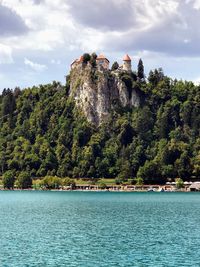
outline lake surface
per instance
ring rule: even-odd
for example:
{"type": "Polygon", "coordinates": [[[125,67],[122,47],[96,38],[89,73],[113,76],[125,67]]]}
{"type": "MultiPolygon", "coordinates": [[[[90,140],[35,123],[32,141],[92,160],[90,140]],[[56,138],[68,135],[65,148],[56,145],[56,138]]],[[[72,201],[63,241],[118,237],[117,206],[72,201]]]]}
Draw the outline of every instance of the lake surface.
{"type": "Polygon", "coordinates": [[[119,193],[97,192],[6,192],[0,191],[0,267],[52,266],[83,267],[153,266],[157,267],[176,266],[200,266],[200,193],[119,193]]]}

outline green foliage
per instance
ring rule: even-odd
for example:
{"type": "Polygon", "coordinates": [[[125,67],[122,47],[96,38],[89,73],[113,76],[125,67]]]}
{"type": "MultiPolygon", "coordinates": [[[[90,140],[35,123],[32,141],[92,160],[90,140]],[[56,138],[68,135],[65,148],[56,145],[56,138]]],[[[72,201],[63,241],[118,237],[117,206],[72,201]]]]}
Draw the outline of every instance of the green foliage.
{"type": "Polygon", "coordinates": [[[90,54],[86,53],[84,53],[83,56],[83,63],[85,63],[89,62],[91,58],[90,54]]]}
{"type": "MultiPolygon", "coordinates": [[[[142,179],[142,183],[163,183],[169,178],[179,177],[184,181],[194,176],[200,179],[200,88],[192,83],[174,80],[164,75],[163,70],[151,71],[147,82],[141,82],[135,81],[135,75],[122,72],[119,77],[131,93],[134,88],[143,95],[142,105],[138,108],[120,108],[113,109],[110,119],[97,128],[89,124],[80,111],[75,107],[73,99],[68,94],[70,83],[70,76],[67,77],[67,84],[63,86],[56,82],[38,87],[28,88],[22,91],[18,90],[5,89],[0,97],[0,123],[1,127],[0,136],[0,174],[4,176],[3,183],[6,188],[12,188],[14,183],[14,173],[22,175],[20,187],[24,188],[25,172],[35,179],[37,177],[46,177],[41,181],[35,182],[37,187],[39,182],[45,189],[58,188],[64,185],[75,184],[68,179],[77,178],[87,178],[93,181],[99,178],[116,178],[119,183],[137,177],[136,183],[142,179]],[[60,178],[69,177],[66,182],[60,178]]],[[[90,58],[86,56],[87,60],[96,59],[94,54],[90,58]]]]}
{"type": "Polygon", "coordinates": [[[72,189],[75,188],[76,184],[74,179],[69,178],[65,178],[64,180],[63,178],[62,185],[65,186],[70,186],[72,189]]]}
{"type": "Polygon", "coordinates": [[[150,71],[148,79],[150,83],[154,86],[157,86],[161,80],[162,81],[164,78],[164,74],[162,68],[158,68],[160,69],[155,69],[153,72],[152,70],[150,71]]]}
{"type": "Polygon", "coordinates": [[[3,176],[2,183],[3,183],[3,187],[7,189],[13,189],[14,187],[15,178],[14,173],[13,171],[6,171],[3,176]]]}
{"type": "Polygon", "coordinates": [[[144,182],[143,178],[139,177],[138,177],[134,179],[135,183],[135,185],[140,186],[141,186],[145,183],[144,182]]]}
{"type": "Polygon", "coordinates": [[[32,180],[30,174],[28,172],[22,171],[18,176],[16,183],[18,188],[23,189],[31,188],[32,186],[32,180]]]}
{"type": "Polygon", "coordinates": [[[180,189],[184,187],[184,183],[182,179],[181,178],[177,178],[176,181],[176,186],[179,190],[180,189]]]}
{"type": "Polygon", "coordinates": [[[59,189],[63,184],[63,182],[61,178],[54,176],[45,176],[40,182],[40,187],[46,189],[59,189]]]}
{"type": "Polygon", "coordinates": [[[111,69],[113,71],[118,69],[119,67],[119,66],[118,62],[115,61],[112,66],[111,69]]]}
{"type": "Polygon", "coordinates": [[[104,182],[100,182],[102,183],[99,183],[99,188],[102,189],[106,189],[107,187],[107,186],[104,182]]]}
{"type": "Polygon", "coordinates": [[[115,181],[116,185],[121,185],[123,182],[124,181],[120,178],[116,178],[115,181]]]}
{"type": "Polygon", "coordinates": [[[143,81],[145,77],[144,70],[144,68],[143,63],[141,58],[138,63],[138,67],[137,74],[139,81],[143,81]]]}
{"type": "MultiPolygon", "coordinates": [[[[97,54],[96,53],[92,53],[90,57],[90,64],[93,66],[91,67],[96,67],[96,62],[97,54]]],[[[88,56],[88,58],[89,58],[89,57],[88,56]]]]}

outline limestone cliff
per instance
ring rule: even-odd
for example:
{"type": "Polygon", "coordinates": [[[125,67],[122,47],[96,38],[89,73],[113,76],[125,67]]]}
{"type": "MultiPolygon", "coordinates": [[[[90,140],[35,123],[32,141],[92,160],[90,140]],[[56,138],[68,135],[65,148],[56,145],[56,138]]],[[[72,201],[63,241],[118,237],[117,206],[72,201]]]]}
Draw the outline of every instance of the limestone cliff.
{"type": "Polygon", "coordinates": [[[76,106],[82,110],[86,117],[88,121],[98,126],[105,121],[110,114],[111,110],[115,108],[116,104],[122,107],[138,107],[140,104],[140,94],[131,86],[126,85],[122,78],[123,75],[127,75],[129,74],[118,70],[116,71],[104,70],[103,68],[97,69],[88,64],[84,67],[79,67],[71,70],[70,77],[70,89],[69,93],[75,100],[76,106]]]}

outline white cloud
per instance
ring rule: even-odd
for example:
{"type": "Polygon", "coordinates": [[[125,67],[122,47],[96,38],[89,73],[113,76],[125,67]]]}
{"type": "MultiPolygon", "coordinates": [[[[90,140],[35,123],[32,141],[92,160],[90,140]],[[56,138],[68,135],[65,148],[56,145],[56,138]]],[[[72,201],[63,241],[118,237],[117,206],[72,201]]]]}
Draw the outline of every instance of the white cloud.
{"type": "Polygon", "coordinates": [[[51,64],[60,65],[61,63],[61,61],[60,60],[52,59],[51,58],[51,62],[50,60],[51,64]]]}
{"type": "Polygon", "coordinates": [[[40,64],[33,62],[30,60],[26,58],[24,60],[24,64],[30,67],[34,70],[40,72],[45,70],[46,68],[47,70],[47,66],[45,65],[40,64]]]}
{"type": "Polygon", "coordinates": [[[46,1],[40,0],[1,0],[4,5],[12,9],[21,16],[30,30],[26,37],[22,36],[7,38],[7,42],[14,50],[21,51],[27,50],[34,51],[49,52],[62,49],[69,53],[69,50],[90,50],[115,50],[116,52],[123,51],[135,51],[146,50],[171,54],[200,54],[200,50],[197,47],[200,40],[200,32],[197,25],[200,19],[198,7],[200,0],[129,0],[92,0],[94,1],[86,0],[50,0],[46,1]]]}
{"type": "Polygon", "coordinates": [[[0,43],[0,64],[8,64],[13,63],[12,52],[12,51],[11,47],[8,46],[0,43]]]}
{"type": "MultiPolygon", "coordinates": [[[[71,61],[85,52],[103,52],[109,57],[111,61],[121,59],[124,53],[128,53],[136,60],[140,57],[144,60],[148,69],[160,66],[168,70],[172,70],[176,76],[190,78],[198,77],[198,64],[193,61],[200,56],[200,51],[199,47],[200,39],[200,0],[97,0],[5,0],[0,0],[0,3],[12,11],[24,21],[28,29],[25,35],[0,35],[0,63],[13,63],[12,54],[14,55],[15,62],[12,66],[15,71],[22,69],[25,75],[31,72],[25,65],[35,71],[42,72],[48,67],[48,71],[37,75],[32,71],[33,79],[40,79],[40,84],[44,79],[47,74],[50,80],[63,76],[71,61]],[[188,65],[184,66],[190,70],[189,66],[192,62],[196,64],[194,70],[189,72],[183,69],[182,64],[183,58],[190,58],[188,65]],[[181,59],[180,63],[176,59],[181,59]],[[41,65],[37,62],[43,62],[41,65]]],[[[14,80],[14,75],[9,75],[8,70],[4,69],[10,78],[14,80]]],[[[30,82],[29,78],[26,83],[30,82]]]]}

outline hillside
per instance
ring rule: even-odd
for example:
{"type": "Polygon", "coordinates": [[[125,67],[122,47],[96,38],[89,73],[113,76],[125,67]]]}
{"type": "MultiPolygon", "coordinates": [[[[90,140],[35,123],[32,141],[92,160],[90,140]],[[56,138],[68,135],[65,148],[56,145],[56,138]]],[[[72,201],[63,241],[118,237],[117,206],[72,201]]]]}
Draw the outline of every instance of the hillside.
{"type": "MultiPolygon", "coordinates": [[[[2,175],[7,169],[12,170],[17,174],[26,169],[34,177],[39,177],[47,175],[56,175],[61,177],[116,178],[123,180],[130,178],[142,178],[145,183],[163,183],[168,178],[180,177],[184,180],[188,180],[191,176],[200,177],[200,140],[199,136],[200,122],[200,87],[194,85],[193,83],[173,80],[163,74],[162,70],[150,71],[148,79],[141,79],[134,73],[128,73],[118,78],[123,86],[127,91],[134,90],[140,96],[140,105],[123,105],[111,99],[112,107],[107,110],[106,119],[102,119],[96,123],[88,118],[82,107],[78,106],[69,86],[73,84],[72,75],[67,77],[66,85],[62,86],[56,82],[46,85],[26,89],[22,91],[17,88],[13,91],[5,88],[0,98],[0,127],[0,170],[2,175]]],[[[94,71],[92,75],[95,79],[99,79],[98,73],[94,71]]],[[[108,71],[107,76],[112,80],[113,74],[108,71]]]]}

